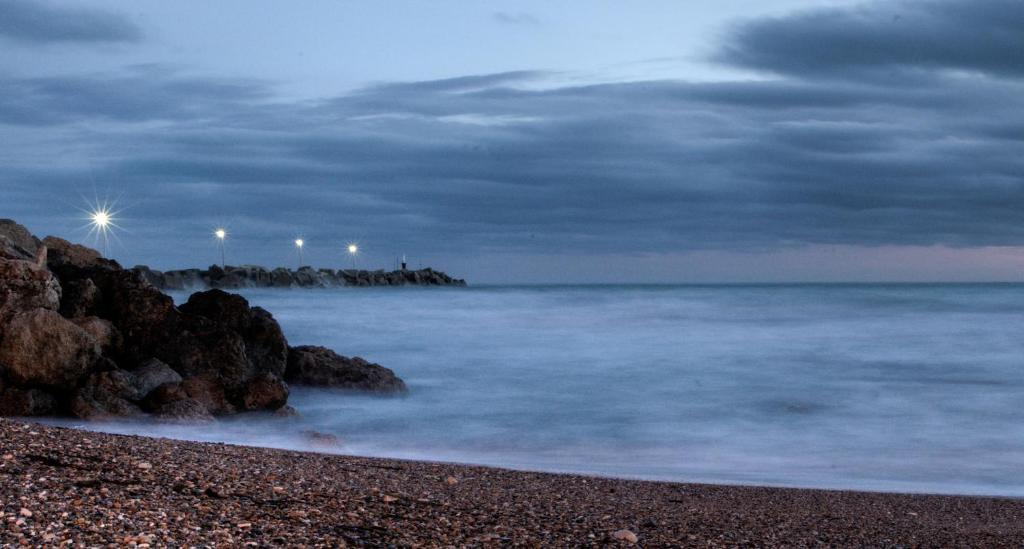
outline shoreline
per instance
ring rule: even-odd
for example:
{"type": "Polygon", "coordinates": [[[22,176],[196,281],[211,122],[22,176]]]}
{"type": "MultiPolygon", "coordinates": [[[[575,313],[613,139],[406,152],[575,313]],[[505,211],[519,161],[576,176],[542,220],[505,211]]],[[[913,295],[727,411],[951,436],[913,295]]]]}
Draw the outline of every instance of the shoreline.
{"type": "Polygon", "coordinates": [[[641,546],[803,545],[812,544],[877,546],[1024,545],[1024,500],[1005,497],[933,495],[728,485],[695,484],[520,471],[472,465],[350,456],[111,434],[12,420],[0,420],[0,509],[0,541],[57,544],[69,538],[85,543],[167,543],[385,545],[527,545],[563,546],[631,544],[632,535],[641,546]]]}

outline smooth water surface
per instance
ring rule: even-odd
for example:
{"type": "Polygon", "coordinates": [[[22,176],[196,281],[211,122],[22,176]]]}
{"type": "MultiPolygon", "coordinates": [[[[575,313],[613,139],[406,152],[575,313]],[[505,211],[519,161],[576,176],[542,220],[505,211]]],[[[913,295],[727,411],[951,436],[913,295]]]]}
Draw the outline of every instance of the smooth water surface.
{"type": "Polygon", "coordinates": [[[768,286],[597,286],[294,290],[251,290],[243,295],[275,314],[292,344],[320,344],[388,366],[406,380],[411,390],[405,398],[380,398],[295,388],[290,402],[303,414],[297,421],[252,417],[222,421],[208,428],[143,425],[92,425],[88,428],[279,447],[307,448],[302,429],[334,433],[344,441],[344,453],[465,462],[520,468],[689,481],[930,492],[1024,495],[1024,285],[772,285],[768,286]]]}

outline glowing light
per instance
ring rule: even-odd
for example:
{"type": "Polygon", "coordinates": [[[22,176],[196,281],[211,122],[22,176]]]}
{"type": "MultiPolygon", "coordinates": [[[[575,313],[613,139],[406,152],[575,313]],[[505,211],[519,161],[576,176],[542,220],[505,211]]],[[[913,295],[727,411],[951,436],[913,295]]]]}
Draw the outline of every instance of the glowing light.
{"type": "Polygon", "coordinates": [[[102,210],[92,212],[91,217],[91,221],[93,226],[102,231],[106,229],[111,222],[111,215],[108,211],[102,210]]]}
{"type": "Polygon", "coordinates": [[[227,234],[225,229],[219,228],[214,231],[214,234],[218,239],[223,240],[226,238],[227,234]]]}
{"type": "Polygon", "coordinates": [[[358,253],[359,247],[358,249],[358,245],[354,244],[349,244],[347,248],[347,249],[349,253],[354,255],[354,254],[358,253]]]}
{"type": "Polygon", "coordinates": [[[85,215],[87,222],[83,229],[88,228],[88,237],[94,240],[96,246],[101,249],[103,256],[109,256],[111,237],[116,238],[115,230],[123,229],[117,224],[119,210],[116,209],[116,201],[96,199],[92,200],[85,199],[86,208],[80,209],[85,215]]]}
{"type": "Polygon", "coordinates": [[[295,245],[300,248],[302,248],[304,245],[304,240],[302,239],[296,239],[295,241],[295,245]]]}

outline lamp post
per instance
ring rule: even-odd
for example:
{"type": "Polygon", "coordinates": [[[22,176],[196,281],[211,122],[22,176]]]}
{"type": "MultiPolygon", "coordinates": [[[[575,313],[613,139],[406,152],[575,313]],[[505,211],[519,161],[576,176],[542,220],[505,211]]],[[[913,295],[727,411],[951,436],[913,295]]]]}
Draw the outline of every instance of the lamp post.
{"type": "Polygon", "coordinates": [[[304,240],[298,237],[294,242],[298,250],[299,260],[299,268],[301,268],[303,264],[303,254],[304,240]]]}
{"type": "Polygon", "coordinates": [[[351,257],[352,261],[352,265],[353,269],[357,269],[357,264],[356,259],[359,249],[358,245],[354,243],[348,244],[347,250],[351,257]]]}
{"type": "Polygon", "coordinates": [[[214,231],[215,236],[218,240],[222,261],[221,263],[222,269],[226,268],[225,251],[225,239],[227,235],[226,229],[219,228],[214,231]]]}
{"type": "Polygon", "coordinates": [[[108,234],[109,228],[112,224],[112,214],[107,210],[103,208],[98,208],[90,213],[90,222],[94,231],[102,238],[103,256],[108,258],[109,254],[109,239],[108,234]]]}

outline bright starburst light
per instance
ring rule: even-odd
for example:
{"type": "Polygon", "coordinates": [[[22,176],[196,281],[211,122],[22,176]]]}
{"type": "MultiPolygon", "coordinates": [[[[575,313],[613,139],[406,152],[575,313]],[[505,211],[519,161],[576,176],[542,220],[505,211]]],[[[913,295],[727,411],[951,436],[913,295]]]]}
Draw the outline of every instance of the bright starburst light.
{"type": "Polygon", "coordinates": [[[104,256],[109,256],[111,238],[117,238],[114,230],[123,230],[117,223],[120,210],[116,210],[116,202],[104,200],[102,201],[97,198],[93,201],[86,200],[86,208],[80,210],[86,215],[87,222],[88,233],[87,238],[92,240],[95,246],[100,247],[104,256]]]}
{"type": "Polygon", "coordinates": [[[358,253],[359,248],[357,244],[349,244],[347,249],[349,253],[354,255],[354,254],[358,253]]]}

